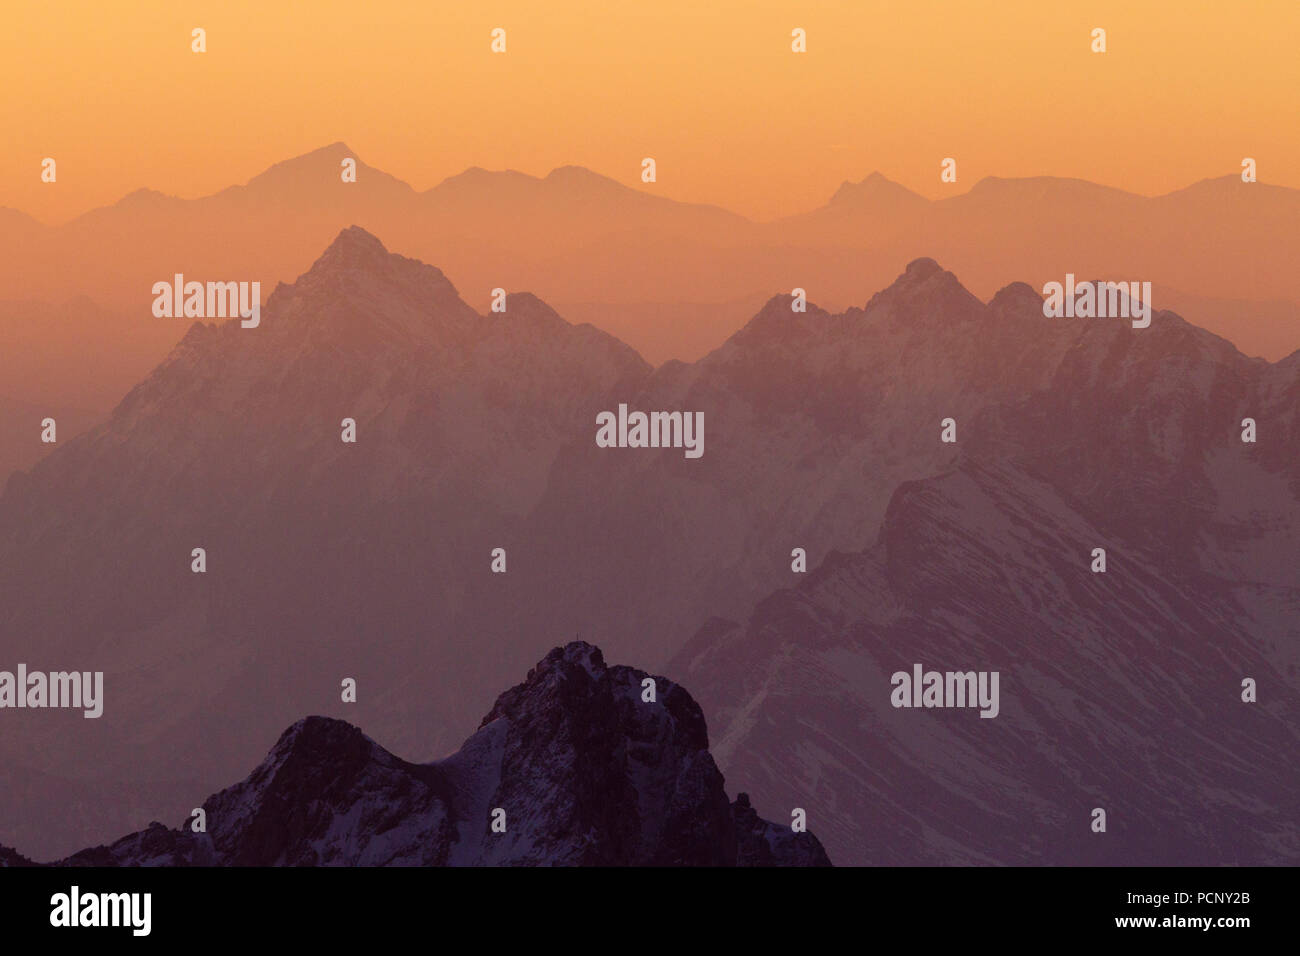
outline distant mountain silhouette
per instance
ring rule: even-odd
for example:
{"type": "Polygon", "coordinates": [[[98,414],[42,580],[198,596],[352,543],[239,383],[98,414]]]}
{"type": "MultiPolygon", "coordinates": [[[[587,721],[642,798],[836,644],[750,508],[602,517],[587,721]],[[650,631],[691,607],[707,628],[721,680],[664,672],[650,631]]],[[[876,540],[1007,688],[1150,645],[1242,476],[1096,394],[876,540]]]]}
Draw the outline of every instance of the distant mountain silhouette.
{"type": "Polygon", "coordinates": [[[844,181],[831,197],[827,205],[800,218],[808,223],[836,219],[843,221],[860,221],[864,218],[874,219],[877,227],[887,226],[890,221],[896,221],[918,214],[931,204],[929,200],[888,179],[877,171],[856,183],[844,181]]]}
{"type": "MultiPolygon", "coordinates": [[[[829,866],[830,861],[814,835],[760,820],[743,793],[730,804],[710,754],[703,715],[685,690],[662,677],[655,679],[656,700],[644,700],[644,671],[605,664],[599,648],[575,642],[550,652],[519,685],[502,694],[477,731],[455,754],[430,764],[412,764],[393,756],[349,723],[322,717],[309,717],[292,725],[248,778],[203,802],[205,832],[194,832],[192,816],[174,830],[157,823],[108,845],[80,851],[60,863],[65,866],[576,865],[829,866]]],[[[0,847],[0,865],[31,865],[21,854],[0,847]]]]}
{"type": "MultiPolygon", "coordinates": [[[[274,165],[248,182],[193,201],[142,189],[60,226],[45,226],[14,210],[0,210],[0,276],[11,299],[56,302],[83,295],[114,316],[97,379],[116,388],[125,380],[114,369],[138,353],[115,345],[113,335],[149,339],[149,361],[159,361],[184,332],[179,323],[151,315],[151,284],[180,272],[199,279],[259,280],[266,290],[303,272],[339,229],[355,223],[385,238],[390,247],[438,264],[476,308],[485,308],[492,288],[534,291],[565,313],[579,314],[623,338],[656,365],[671,358],[693,361],[718,345],[752,315],[752,301],[798,287],[836,311],[856,302],[863,289],[887,285],[900,264],[922,256],[937,257],[985,299],[1011,281],[1060,281],[1065,273],[1153,281],[1157,307],[1174,306],[1248,353],[1278,359],[1300,348],[1299,299],[1291,281],[1300,253],[1294,224],[1300,217],[1300,191],[1223,177],[1150,199],[1075,178],[985,179],[953,197],[931,202],[876,173],[857,183],[844,183],[819,210],[760,224],[716,207],[665,199],[658,184],[630,187],[579,166],[562,166],[543,177],[471,168],[423,192],[365,163],[341,142],[274,165]],[[357,182],[341,182],[341,161],[357,158],[357,182]],[[681,318],[663,306],[682,305],[681,318]]],[[[0,350],[0,374],[19,362],[0,350]]],[[[77,379],[70,373],[58,381],[72,389],[77,379]]],[[[10,317],[0,305],[0,328],[10,317]]]]}

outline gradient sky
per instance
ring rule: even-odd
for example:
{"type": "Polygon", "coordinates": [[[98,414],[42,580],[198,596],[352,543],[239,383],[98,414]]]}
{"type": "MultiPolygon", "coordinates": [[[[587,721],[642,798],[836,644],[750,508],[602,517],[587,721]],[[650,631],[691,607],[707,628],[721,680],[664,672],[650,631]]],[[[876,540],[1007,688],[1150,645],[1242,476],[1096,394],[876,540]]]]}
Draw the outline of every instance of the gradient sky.
{"type": "Polygon", "coordinates": [[[1292,0],[1061,2],[1039,0],[842,2],[651,0],[643,2],[411,2],[320,0],[134,0],[129,4],[53,1],[10,4],[0,46],[0,203],[56,223],[143,186],[193,198],[247,180],[273,163],[343,139],[366,161],[423,190],[471,165],[541,174],[573,162],[639,187],[640,159],[652,155],[658,162],[657,192],[679,199],[714,203],[767,219],[821,205],[844,179],[859,180],[875,169],[930,198],[964,191],[984,176],[1070,175],[1147,194],[1167,192],[1203,178],[1238,173],[1243,155],[1257,158],[1260,181],[1300,187],[1300,5],[1292,0]],[[946,155],[958,159],[958,184],[941,184],[938,163],[946,155]],[[508,53],[491,54],[489,31],[498,25],[508,30],[508,53]],[[39,182],[43,156],[58,160],[58,183],[39,182]],[[207,29],[208,53],[190,53],[190,30],[207,29]],[[790,30],[807,29],[808,53],[790,53],[790,30]],[[1107,29],[1109,52],[1090,53],[1090,31],[1107,29]]]}

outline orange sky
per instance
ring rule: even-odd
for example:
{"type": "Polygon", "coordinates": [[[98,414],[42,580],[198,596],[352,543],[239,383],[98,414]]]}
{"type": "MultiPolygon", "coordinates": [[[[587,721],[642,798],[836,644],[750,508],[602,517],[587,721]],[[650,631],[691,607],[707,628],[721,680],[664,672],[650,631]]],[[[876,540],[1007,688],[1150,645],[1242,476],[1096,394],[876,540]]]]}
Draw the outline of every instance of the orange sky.
{"type": "Polygon", "coordinates": [[[51,1],[7,4],[0,55],[0,203],[55,223],[144,186],[191,198],[245,181],[272,163],[342,139],[365,161],[424,189],[471,165],[540,173],[573,162],[637,186],[642,156],[658,160],[658,191],[673,198],[716,203],[759,219],[821,205],[841,182],[879,171],[929,197],[967,189],[982,176],[1072,175],[1150,195],[1239,170],[1243,155],[1257,158],[1260,181],[1300,187],[1300,3],[1293,0],[1067,2],[1027,0],[709,2],[705,0],[466,2],[362,0],[134,0],[126,4],[51,1]],[[939,161],[949,155],[958,160],[958,184],[940,183],[939,161]],[[1091,54],[1089,33],[1097,25],[1108,30],[1108,53],[1091,54]],[[508,53],[491,54],[489,30],[507,29],[508,53]],[[190,53],[190,30],[207,29],[208,53],[190,53]],[[790,53],[790,30],[807,29],[808,53],[790,53]],[[40,183],[40,160],[57,159],[58,183],[40,183]]]}

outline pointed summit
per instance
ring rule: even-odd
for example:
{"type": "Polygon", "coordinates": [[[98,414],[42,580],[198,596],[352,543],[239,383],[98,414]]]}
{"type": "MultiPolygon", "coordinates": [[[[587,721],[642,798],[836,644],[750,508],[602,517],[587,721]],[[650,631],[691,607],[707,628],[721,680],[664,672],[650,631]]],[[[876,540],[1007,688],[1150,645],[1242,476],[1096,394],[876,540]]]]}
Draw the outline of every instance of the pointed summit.
{"type": "Polygon", "coordinates": [[[264,763],[276,766],[295,756],[301,759],[310,759],[323,753],[333,752],[336,758],[338,751],[377,748],[358,728],[345,721],[333,718],[313,715],[300,719],[285,730],[268,755],[264,763]]]}
{"type": "Polygon", "coordinates": [[[232,186],[214,195],[229,198],[306,201],[323,202],[322,195],[330,195],[330,209],[338,203],[336,187],[340,182],[341,163],[346,159],[355,160],[358,178],[350,190],[342,194],[346,201],[353,201],[358,191],[371,195],[372,200],[377,196],[388,202],[401,203],[415,195],[414,189],[407,183],[379,169],[369,166],[345,142],[339,141],[301,155],[276,163],[255,176],[242,186],[232,186]]]}
{"type": "Polygon", "coordinates": [[[382,327],[420,337],[448,334],[459,340],[468,334],[478,316],[463,300],[443,272],[432,265],[388,251],[378,238],[359,225],[345,227],[305,273],[291,285],[278,288],[274,297],[290,314],[301,309],[314,317],[313,324],[319,325],[330,315],[344,328],[368,327],[370,335],[382,327]]]}
{"type": "Polygon", "coordinates": [[[337,167],[343,158],[348,157],[356,158],[356,154],[344,143],[339,141],[294,157],[277,162],[250,180],[246,185],[252,187],[259,184],[276,183],[290,181],[310,172],[327,166],[331,168],[337,167]]]}
{"type": "Polygon", "coordinates": [[[875,294],[865,307],[867,312],[882,308],[899,317],[911,316],[931,321],[941,316],[945,322],[976,319],[984,313],[985,305],[963,286],[953,273],[946,270],[932,258],[920,257],[910,262],[903,273],[887,288],[875,294]]]}
{"type": "Polygon", "coordinates": [[[531,292],[522,291],[520,292],[511,292],[508,297],[508,315],[500,318],[517,325],[524,324],[539,328],[562,329],[571,325],[559,313],[543,300],[531,292]]]}
{"type": "Polygon", "coordinates": [[[360,226],[352,225],[343,229],[317,260],[315,265],[328,264],[362,265],[367,262],[377,262],[389,255],[388,250],[378,238],[360,226]]]}
{"type": "Polygon", "coordinates": [[[855,183],[848,181],[843,182],[829,201],[829,205],[835,207],[888,204],[894,206],[919,206],[927,204],[928,200],[875,171],[859,182],[855,183]]]}
{"type": "Polygon", "coordinates": [[[378,238],[360,226],[352,225],[342,229],[302,278],[319,278],[344,275],[363,276],[369,281],[381,281],[389,284],[407,278],[414,280],[433,278],[434,283],[454,297],[456,292],[442,272],[434,266],[390,252],[378,238]]]}

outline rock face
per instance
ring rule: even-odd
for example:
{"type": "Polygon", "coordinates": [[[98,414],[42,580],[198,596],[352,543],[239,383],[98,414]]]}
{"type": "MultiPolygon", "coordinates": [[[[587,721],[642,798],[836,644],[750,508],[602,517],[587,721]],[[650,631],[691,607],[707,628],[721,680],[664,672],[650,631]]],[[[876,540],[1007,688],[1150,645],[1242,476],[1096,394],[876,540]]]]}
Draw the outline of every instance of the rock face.
{"type": "Polygon", "coordinates": [[[33,865],[32,861],[23,856],[12,849],[4,846],[0,846],[0,867],[12,867],[29,866],[33,865]]]}
{"type": "MultiPolygon", "coordinates": [[[[480,728],[455,755],[430,764],[412,764],[395,757],[347,722],[312,716],[291,726],[247,779],[210,797],[203,805],[207,832],[193,833],[187,821],[174,831],[158,823],[109,845],[83,850],[60,863],[69,866],[315,866],[326,865],[401,866],[485,865],[730,866],[830,865],[816,837],[759,819],[744,794],[729,804],[720,773],[710,755],[703,713],[683,687],[626,666],[607,667],[598,647],[578,641],[548,653],[521,684],[502,694],[480,728]],[[504,833],[493,830],[496,809],[504,810],[504,833]],[[651,680],[656,700],[645,701],[651,680]]],[[[6,866],[30,863],[11,851],[3,851],[6,866]]]]}
{"type": "Polygon", "coordinates": [[[959,455],[950,468],[893,490],[874,546],[830,554],[796,586],[769,594],[738,621],[712,620],[668,666],[690,683],[710,718],[719,765],[751,788],[762,811],[817,793],[821,837],[840,864],[1293,865],[1300,860],[1300,825],[1288,808],[1300,805],[1300,771],[1288,758],[1300,745],[1296,692],[1300,592],[1300,414],[1296,357],[1270,366],[1167,313],[1159,313],[1148,330],[1105,319],[1074,325],[1075,338],[1039,391],[962,418],[959,455]],[[926,670],[999,671],[1001,708],[995,720],[964,710],[894,708],[891,676],[920,662],[926,670]],[[1269,422],[1270,441],[1242,442],[1243,419],[1269,422]],[[1090,829],[1096,807],[1109,814],[1105,835],[1090,829]],[[1245,679],[1261,691],[1252,702],[1243,699],[1245,679]],[[1106,572],[1094,569],[1098,547],[1106,551],[1106,572]]]}

